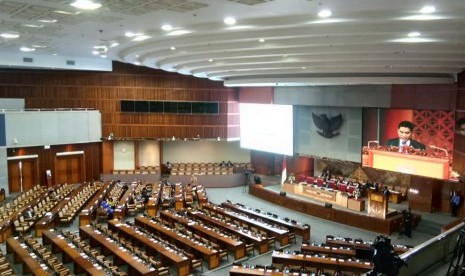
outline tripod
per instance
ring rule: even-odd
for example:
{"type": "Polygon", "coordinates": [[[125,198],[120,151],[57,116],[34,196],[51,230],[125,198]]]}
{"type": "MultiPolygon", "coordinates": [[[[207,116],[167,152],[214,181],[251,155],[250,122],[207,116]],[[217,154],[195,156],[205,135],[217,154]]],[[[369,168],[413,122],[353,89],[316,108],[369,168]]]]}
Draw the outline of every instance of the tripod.
{"type": "Polygon", "coordinates": [[[452,258],[446,275],[462,275],[462,272],[459,271],[462,270],[462,269],[465,257],[465,229],[463,228],[462,228],[459,233],[459,238],[458,236],[457,242],[454,248],[452,258]],[[452,274],[448,274],[450,273],[452,268],[453,268],[452,274]]]}

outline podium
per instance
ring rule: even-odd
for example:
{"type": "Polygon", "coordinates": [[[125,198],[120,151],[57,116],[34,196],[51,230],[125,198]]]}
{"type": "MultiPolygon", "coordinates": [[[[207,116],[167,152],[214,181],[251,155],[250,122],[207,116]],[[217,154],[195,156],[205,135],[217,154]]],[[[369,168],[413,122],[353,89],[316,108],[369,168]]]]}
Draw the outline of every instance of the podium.
{"type": "Polygon", "coordinates": [[[441,179],[449,179],[449,159],[428,157],[429,156],[423,156],[412,154],[408,154],[396,152],[377,150],[370,149],[368,152],[368,159],[365,155],[363,165],[378,169],[394,171],[403,173],[412,174],[441,179]]]}
{"type": "Polygon", "coordinates": [[[368,215],[371,216],[385,219],[388,211],[388,202],[387,198],[383,195],[383,193],[376,191],[370,191],[369,189],[368,196],[368,215]]]}

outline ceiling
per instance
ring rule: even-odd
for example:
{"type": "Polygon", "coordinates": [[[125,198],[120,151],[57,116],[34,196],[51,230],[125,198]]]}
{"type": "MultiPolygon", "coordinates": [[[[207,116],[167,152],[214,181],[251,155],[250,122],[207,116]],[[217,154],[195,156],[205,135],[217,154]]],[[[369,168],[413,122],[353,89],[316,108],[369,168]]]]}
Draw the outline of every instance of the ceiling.
{"type": "Polygon", "coordinates": [[[22,46],[35,50],[26,55],[59,56],[115,60],[224,82],[228,86],[261,85],[388,84],[393,83],[454,83],[457,73],[465,69],[465,0],[239,0],[94,0],[103,6],[93,11],[80,10],[69,5],[75,0],[22,0],[10,1],[0,0],[0,33],[20,34],[18,38],[0,38],[0,48],[3,55],[18,55],[22,46]],[[435,13],[421,14],[420,9],[426,5],[434,5],[435,13]],[[148,36],[142,41],[132,41],[137,36],[127,37],[127,32],[148,36]],[[331,9],[332,15],[326,18],[319,17],[318,12],[324,9],[331,9]],[[228,15],[236,18],[235,25],[227,25],[222,21],[228,15]],[[170,24],[173,30],[167,31],[160,29],[163,24],[170,24]],[[417,37],[408,37],[410,32],[418,32],[417,37]]]}

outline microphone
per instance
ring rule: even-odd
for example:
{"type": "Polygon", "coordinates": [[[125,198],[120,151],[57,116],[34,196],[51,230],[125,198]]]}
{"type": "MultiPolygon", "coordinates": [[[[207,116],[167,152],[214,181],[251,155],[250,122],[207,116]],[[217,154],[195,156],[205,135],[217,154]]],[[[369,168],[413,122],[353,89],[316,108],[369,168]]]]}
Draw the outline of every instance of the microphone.
{"type": "Polygon", "coordinates": [[[370,148],[372,147],[370,145],[373,143],[375,143],[379,145],[379,141],[375,140],[371,141],[368,141],[367,145],[369,149],[370,148]]]}
{"type": "Polygon", "coordinates": [[[428,147],[442,151],[445,153],[446,158],[448,158],[448,151],[444,148],[439,147],[432,145],[431,145],[428,147]]]}

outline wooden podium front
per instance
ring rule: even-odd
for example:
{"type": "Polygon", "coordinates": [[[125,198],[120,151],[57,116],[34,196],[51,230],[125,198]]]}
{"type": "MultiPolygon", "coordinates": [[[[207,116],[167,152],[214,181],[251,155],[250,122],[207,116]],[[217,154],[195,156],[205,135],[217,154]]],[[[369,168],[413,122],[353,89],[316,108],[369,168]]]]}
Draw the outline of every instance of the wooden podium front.
{"type": "Polygon", "coordinates": [[[442,158],[436,158],[411,154],[407,154],[396,152],[376,150],[369,150],[366,166],[374,168],[399,172],[410,174],[420,175],[428,177],[444,179],[449,179],[449,160],[442,158]]]}
{"type": "Polygon", "coordinates": [[[381,192],[369,191],[368,196],[368,215],[375,217],[381,218],[385,219],[388,209],[388,201],[381,192]]]}

